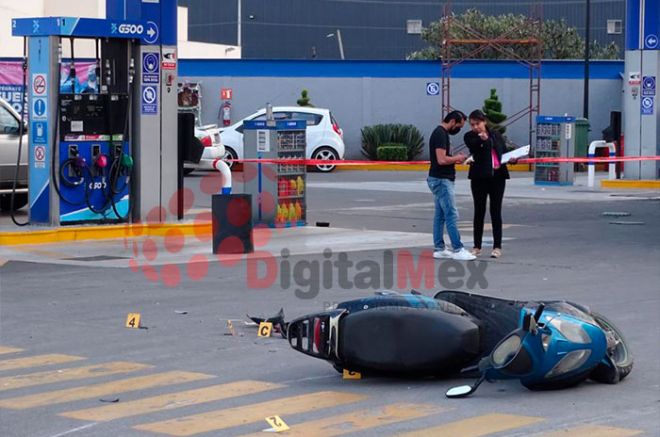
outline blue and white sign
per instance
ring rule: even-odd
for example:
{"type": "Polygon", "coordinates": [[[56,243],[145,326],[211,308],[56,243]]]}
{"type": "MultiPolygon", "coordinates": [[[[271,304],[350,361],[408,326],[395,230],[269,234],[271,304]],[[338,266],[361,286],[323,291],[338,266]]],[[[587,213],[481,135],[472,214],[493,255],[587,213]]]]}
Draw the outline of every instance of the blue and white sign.
{"type": "Polygon", "coordinates": [[[43,120],[47,119],[47,109],[46,98],[38,97],[33,98],[32,113],[32,120],[43,120]]]}
{"type": "Polygon", "coordinates": [[[644,115],[653,115],[654,111],[654,97],[643,97],[641,100],[641,114],[644,115]]]}
{"type": "Polygon", "coordinates": [[[142,37],[146,43],[150,44],[154,44],[158,41],[159,35],[159,31],[158,27],[156,23],[152,21],[148,21],[146,27],[146,35],[142,37]]]}
{"type": "Polygon", "coordinates": [[[33,143],[38,144],[47,144],[47,123],[42,121],[32,121],[32,128],[31,132],[33,134],[31,139],[33,143]]]}
{"type": "Polygon", "coordinates": [[[160,57],[158,53],[143,53],[142,66],[142,82],[146,84],[152,83],[155,84],[159,83],[160,79],[159,75],[160,65],[160,57]]]}
{"type": "Polygon", "coordinates": [[[642,83],[642,87],[641,96],[656,96],[656,76],[644,76],[642,83]]]}
{"type": "Polygon", "coordinates": [[[440,87],[438,82],[428,82],[426,85],[426,91],[427,95],[431,96],[435,96],[439,95],[440,91],[440,87]]]}
{"type": "Polygon", "coordinates": [[[658,47],[659,40],[657,35],[653,34],[648,34],[650,35],[646,35],[644,42],[645,44],[645,48],[650,49],[654,49],[658,47]]]}
{"type": "Polygon", "coordinates": [[[141,109],[142,114],[158,114],[158,100],[157,87],[152,85],[143,85],[141,95],[141,109]]]}

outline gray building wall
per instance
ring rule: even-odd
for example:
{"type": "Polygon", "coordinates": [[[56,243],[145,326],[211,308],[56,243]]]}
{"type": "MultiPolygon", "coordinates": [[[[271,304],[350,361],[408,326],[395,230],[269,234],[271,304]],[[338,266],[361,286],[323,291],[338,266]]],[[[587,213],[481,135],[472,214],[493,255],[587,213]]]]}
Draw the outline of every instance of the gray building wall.
{"type": "MultiPolygon", "coordinates": [[[[368,125],[387,123],[409,123],[419,128],[426,140],[439,122],[441,115],[441,96],[427,96],[426,83],[439,81],[437,77],[421,78],[382,78],[360,77],[356,78],[274,77],[200,77],[190,76],[181,79],[201,82],[203,95],[202,119],[205,124],[218,123],[217,116],[221,102],[218,96],[221,88],[232,88],[234,97],[232,101],[232,122],[237,121],[270,103],[274,105],[295,105],[302,88],[308,89],[314,106],[331,109],[343,130],[348,158],[361,158],[361,128],[368,125]]],[[[497,79],[493,78],[477,79],[457,78],[452,80],[451,105],[467,113],[481,107],[491,88],[496,88],[506,114],[514,114],[529,104],[529,81],[522,79],[497,79]]],[[[582,116],[582,81],[578,79],[544,79],[541,86],[541,115],[568,115],[582,116]]],[[[590,87],[590,116],[591,126],[590,139],[600,139],[602,129],[609,125],[610,111],[620,111],[622,102],[622,80],[602,79],[592,79],[590,87]]],[[[528,122],[526,118],[512,124],[506,132],[509,139],[519,145],[527,145],[529,135],[528,122]]],[[[462,134],[454,140],[456,146],[462,142],[462,134]]]]}
{"type": "MultiPolygon", "coordinates": [[[[347,59],[402,60],[410,53],[426,46],[420,35],[407,34],[406,23],[407,19],[421,19],[425,27],[442,17],[446,0],[242,0],[242,54],[244,59],[312,59],[315,52],[317,59],[340,59],[336,37],[326,37],[340,28],[347,59]]],[[[452,0],[450,9],[457,14],[473,7],[491,16],[510,13],[528,15],[534,10],[544,19],[564,19],[584,36],[585,0],[452,0]]],[[[179,5],[189,7],[189,36],[191,40],[229,44],[237,44],[237,0],[178,0],[179,5]]],[[[592,0],[592,15],[591,20],[592,38],[602,43],[615,42],[623,48],[623,35],[607,35],[607,19],[625,19],[625,0],[592,0]]]]}

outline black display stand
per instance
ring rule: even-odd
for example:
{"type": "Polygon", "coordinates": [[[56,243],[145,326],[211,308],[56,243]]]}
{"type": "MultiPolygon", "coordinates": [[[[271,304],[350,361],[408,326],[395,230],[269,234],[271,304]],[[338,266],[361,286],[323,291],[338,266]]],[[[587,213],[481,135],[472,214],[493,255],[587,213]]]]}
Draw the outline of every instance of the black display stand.
{"type": "Polygon", "coordinates": [[[233,194],[229,195],[217,194],[212,196],[212,228],[213,254],[229,254],[250,253],[254,251],[253,242],[252,205],[251,195],[247,194],[233,194]]]}

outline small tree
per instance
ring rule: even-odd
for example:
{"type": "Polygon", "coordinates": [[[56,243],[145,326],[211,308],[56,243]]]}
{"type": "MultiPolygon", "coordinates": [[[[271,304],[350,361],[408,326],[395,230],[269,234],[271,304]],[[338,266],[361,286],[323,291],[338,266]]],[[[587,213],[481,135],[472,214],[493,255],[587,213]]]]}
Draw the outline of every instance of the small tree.
{"type": "MultiPolygon", "coordinates": [[[[539,38],[542,43],[544,59],[580,59],[584,56],[585,41],[576,28],[568,25],[564,19],[556,20],[544,20],[541,26],[536,25],[526,16],[519,14],[488,15],[476,9],[469,9],[462,13],[452,15],[451,20],[457,24],[451,25],[449,39],[474,39],[476,33],[488,39],[498,38],[504,35],[513,39],[539,38]]],[[[422,30],[422,39],[430,45],[409,55],[407,59],[418,60],[440,59],[442,42],[444,38],[444,25],[449,18],[443,17],[431,23],[422,30]]],[[[472,44],[453,45],[451,57],[458,58],[472,54],[472,58],[483,59],[509,59],[513,56],[486,46],[476,56],[472,52],[479,46],[472,44]]],[[[614,42],[602,45],[595,41],[591,41],[592,59],[620,59],[620,50],[614,42]]],[[[519,56],[531,58],[533,48],[519,45],[508,47],[519,56]]]]}
{"type": "Polygon", "coordinates": [[[305,107],[314,107],[308,94],[308,90],[307,89],[303,89],[301,93],[301,96],[297,101],[298,106],[305,107]]]}
{"type": "Polygon", "coordinates": [[[506,130],[506,127],[500,125],[508,118],[502,111],[502,105],[496,93],[496,89],[490,89],[490,97],[485,100],[482,110],[487,117],[488,121],[488,127],[501,133],[504,134],[506,130]]]}

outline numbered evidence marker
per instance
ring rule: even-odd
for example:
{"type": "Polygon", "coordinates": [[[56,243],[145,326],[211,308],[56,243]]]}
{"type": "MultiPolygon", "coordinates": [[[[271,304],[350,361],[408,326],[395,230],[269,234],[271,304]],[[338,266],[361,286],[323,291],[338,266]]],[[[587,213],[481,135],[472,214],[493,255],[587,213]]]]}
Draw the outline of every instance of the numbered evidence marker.
{"type": "Polygon", "coordinates": [[[226,327],[228,331],[223,335],[235,336],[236,334],[233,324],[231,320],[227,320],[226,327]]]}
{"type": "Polygon", "coordinates": [[[263,431],[270,432],[281,432],[286,431],[290,429],[288,425],[278,416],[265,417],[265,421],[272,427],[263,431]]]}
{"type": "Polygon", "coordinates": [[[270,337],[272,332],[273,326],[272,322],[262,322],[259,324],[258,331],[258,337],[270,337]]]}
{"type": "Polygon", "coordinates": [[[128,328],[139,329],[140,327],[140,317],[141,319],[140,313],[129,313],[126,320],[126,324],[125,327],[128,328]]]}
{"type": "Polygon", "coordinates": [[[351,371],[347,369],[343,369],[343,379],[356,380],[358,380],[362,378],[362,377],[361,373],[355,371],[351,371]]]}

